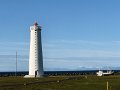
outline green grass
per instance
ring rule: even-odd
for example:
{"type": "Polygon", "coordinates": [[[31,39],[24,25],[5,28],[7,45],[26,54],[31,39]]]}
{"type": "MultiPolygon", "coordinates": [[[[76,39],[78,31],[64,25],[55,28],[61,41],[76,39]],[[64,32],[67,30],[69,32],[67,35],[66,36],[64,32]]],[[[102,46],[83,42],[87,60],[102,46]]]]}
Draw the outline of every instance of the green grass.
{"type": "Polygon", "coordinates": [[[93,75],[91,76],[60,76],[52,77],[36,78],[31,78],[15,77],[0,77],[0,90],[106,90],[106,83],[108,80],[109,84],[109,90],[120,90],[120,76],[108,76],[98,77],[93,75]]]}

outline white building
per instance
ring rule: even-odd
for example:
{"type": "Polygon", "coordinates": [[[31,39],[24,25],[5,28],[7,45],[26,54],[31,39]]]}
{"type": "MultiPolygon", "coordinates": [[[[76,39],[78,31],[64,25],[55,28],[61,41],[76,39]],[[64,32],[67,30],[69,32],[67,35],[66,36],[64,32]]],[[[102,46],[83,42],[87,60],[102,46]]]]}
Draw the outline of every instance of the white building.
{"type": "Polygon", "coordinates": [[[30,47],[29,62],[29,75],[24,76],[27,77],[42,77],[44,75],[43,66],[43,62],[42,49],[41,34],[41,27],[39,26],[38,25],[36,21],[33,26],[30,26],[30,47]]]}

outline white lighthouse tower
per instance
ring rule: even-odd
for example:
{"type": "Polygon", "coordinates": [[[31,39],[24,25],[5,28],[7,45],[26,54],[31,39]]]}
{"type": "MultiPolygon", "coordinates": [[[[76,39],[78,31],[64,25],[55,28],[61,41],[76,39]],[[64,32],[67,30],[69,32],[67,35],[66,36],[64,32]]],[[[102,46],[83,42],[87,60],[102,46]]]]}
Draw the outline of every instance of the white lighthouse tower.
{"type": "Polygon", "coordinates": [[[41,27],[39,26],[38,25],[36,21],[33,26],[30,26],[30,47],[29,62],[29,75],[24,76],[27,77],[42,77],[44,75],[43,66],[43,62],[42,49],[41,34],[41,27]]]}

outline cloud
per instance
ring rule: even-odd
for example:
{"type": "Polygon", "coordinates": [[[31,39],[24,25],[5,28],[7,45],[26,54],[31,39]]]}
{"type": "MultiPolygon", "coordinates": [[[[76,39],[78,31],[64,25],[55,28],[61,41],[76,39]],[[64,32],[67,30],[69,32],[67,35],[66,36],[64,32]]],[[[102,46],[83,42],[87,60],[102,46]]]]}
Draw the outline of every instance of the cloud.
{"type": "Polygon", "coordinates": [[[43,44],[43,48],[45,55],[51,55],[53,57],[58,57],[62,56],[63,57],[67,56],[68,58],[68,56],[77,57],[119,57],[120,55],[120,43],[113,41],[109,42],[105,42],[91,41],[75,40],[60,40],[56,41],[51,41],[50,43],[50,41],[46,43],[44,43],[43,44]],[[45,47],[44,45],[45,44],[45,47]],[[48,45],[50,46],[47,46],[48,45]]]}
{"type": "Polygon", "coordinates": [[[101,58],[103,57],[99,58],[101,57],[86,57],[88,58],[84,57],[80,57],[82,58],[54,58],[48,59],[44,58],[44,67],[47,68],[51,68],[53,70],[57,68],[62,68],[60,69],[65,68],[66,68],[67,71],[67,69],[72,70],[83,70],[83,68],[80,67],[85,67],[84,69],[87,68],[85,69],[90,68],[94,69],[97,68],[101,68],[106,66],[107,67],[115,67],[113,66],[118,67],[120,66],[119,61],[120,63],[119,59],[120,61],[120,57],[115,57],[117,58],[113,57],[112,58],[110,57],[101,58]]]}
{"type": "MultiPolygon", "coordinates": [[[[42,46],[43,46],[44,67],[45,68],[51,68],[51,70],[54,70],[54,68],[58,69],[66,68],[66,70],[70,70],[77,69],[80,67],[94,67],[115,66],[120,66],[120,45],[119,41],[103,42],[93,41],[75,40],[60,40],[54,41],[44,41],[42,46]]],[[[28,70],[29,51],[29,43],[27,42],[1,42],[0,45],[0,64],[1,62],[0,68],[3,68],[0,70],[14,70],[15,68],[15,59],[16,49],[18,52],[18,65],[19,69],[17,70],[28,70]]]]}
{"type": "Polygon", "coordinates": [[[50,41],[46,43],[43,44],[43,45],[48,43],[49,45],[49,47],[45,46],[43,49],[44,54],[44,61],[45,67],[49,68],[49,67],[53,69],[56,68],[61,68],[65,67],[67,69],[77,69],[79,67],[101,67],[108,66],[112,67],[113,66],[118,66],[119,68],[120,64],[119,65],[120,61],[120,43],[115,41],[107,42],[90,41],[78,40],[60,40],[56,41],[50,41]]]}
{"type": "Polygon", "coordinates": [[[0,55],[5,55],[3,54],[7,55],[5,54],[10,55],[14,54],[13,55],[16,53],[17,50],[19,54],[28,54],[29,50],[29,43],[27,42],[0,42],[0,55]]]}

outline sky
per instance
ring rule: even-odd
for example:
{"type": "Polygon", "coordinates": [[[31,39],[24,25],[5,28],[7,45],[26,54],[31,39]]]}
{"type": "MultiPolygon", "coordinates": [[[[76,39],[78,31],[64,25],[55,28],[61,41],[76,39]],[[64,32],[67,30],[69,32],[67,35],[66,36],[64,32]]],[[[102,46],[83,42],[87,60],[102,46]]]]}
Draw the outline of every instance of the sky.
{"type": "Polygon", "coordinates": [[[18,56],[18,71],[28,71],[29,52],[30,32],[29,28],[36,20],[42,28],[42,40],[44,64],[44,71],[57,70],[81,70],[96,69],[108,67],[114,68],[112,67],[120,67],[120,9],[119,0],[0,0],[0,71],[15,71],[15,55],[17,50],[18,56]]]}

